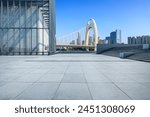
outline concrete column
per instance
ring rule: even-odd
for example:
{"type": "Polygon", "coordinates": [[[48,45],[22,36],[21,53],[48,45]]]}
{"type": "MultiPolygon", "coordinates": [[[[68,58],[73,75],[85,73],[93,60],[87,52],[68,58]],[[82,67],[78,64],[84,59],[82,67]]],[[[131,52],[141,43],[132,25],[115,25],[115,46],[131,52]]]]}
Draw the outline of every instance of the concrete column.
{"type": "Polygon", "coordinates": [[[49,50],[48,54],[51,55],[49,54],[54,54],[56,51],[56,37],[55,39],[56,31],[56,26],[55,22],[56,24],[55,17],[55,0],[49,0],[49,50]]]}

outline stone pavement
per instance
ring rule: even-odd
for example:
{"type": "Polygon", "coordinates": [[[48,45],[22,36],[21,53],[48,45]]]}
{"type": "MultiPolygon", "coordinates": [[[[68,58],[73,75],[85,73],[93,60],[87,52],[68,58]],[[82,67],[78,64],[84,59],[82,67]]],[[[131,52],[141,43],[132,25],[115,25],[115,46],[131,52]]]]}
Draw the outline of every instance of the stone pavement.
{"type": "Polygon", "coordinates": [[[150,63],[136,61],[116,58],[102,55],[90,54],[57,54],[52,56],[0,56],[0,99],[3,100],[65,100],[125,100],[150,100],[150,63]]]}

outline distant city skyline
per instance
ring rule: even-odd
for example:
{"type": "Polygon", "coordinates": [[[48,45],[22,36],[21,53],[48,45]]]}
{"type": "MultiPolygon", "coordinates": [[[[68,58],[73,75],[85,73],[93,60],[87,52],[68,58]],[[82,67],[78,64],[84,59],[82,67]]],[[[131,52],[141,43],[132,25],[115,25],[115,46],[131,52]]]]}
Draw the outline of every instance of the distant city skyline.
{"type": "Polygon", "coordinates": [[[117,29],[109,34],[111,35],[109,36],[108,36],[104,39],[109,42],[107,43],[109,44],[121,44],[122,42],[122,35],[121,30],[117,30],[117,29]]]}
{"type": "Polygon", "coordinates": [[[86,26],[86,24],[90,18],[94,18],[96,20],[100,34],[101,39],[105,39],[106,36],[111,32],[116,29],[121,29],[122,33],[122,41],[127,43],[127,37],[131,36],[135,36],[150,35],[150,12],[149,14],[150,9],[149,4],[150,6],[150,0],[56,0],[56,12],[57,31],[57,36],[60,36],[65,34],[70,33],[85,26],[86,26]]]}

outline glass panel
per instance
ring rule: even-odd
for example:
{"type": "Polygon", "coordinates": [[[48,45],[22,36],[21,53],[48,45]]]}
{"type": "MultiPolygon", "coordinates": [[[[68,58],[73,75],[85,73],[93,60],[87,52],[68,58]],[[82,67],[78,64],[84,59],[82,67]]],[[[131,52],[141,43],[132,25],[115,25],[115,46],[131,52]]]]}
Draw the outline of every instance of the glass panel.
{"type": "Polygon", "coordinates": [[[21,32],[20,35],[20,49],[21,47],[20,51],[21,53],[25,52],[25,29],[21,29],[20,32],[21,32]]]}
{"type": "Polygon", "coordinates": [[[1,11],[2,13],[2,9],[1,2],[3,1],[0,0],[0,27],[1,29],[2,18],[2,14],[1,11]]]}
{"type": "Polygon", "coordinates": [[[4,13],[1,13],[6,15],[3,15],[2,20],[3,20],[2,24],[4,28],[5,27],[6,29],[7,25],[7,21],[6,23],[7,19],[7,14],[6,16],[7,12],[7,2],[3,2],[3,8],[2,12],[4,13]]]}
{"type": "Polygon", "coordinates": [[[35,28],[37,27],[37,22],[38,16],[37,12],[38,14],[38,7],[36,2],[32,2],[32,27],[35,28]]]}
{"type": "Polygon", "coordinates": [[[37,52],[37,47],[38,47],[36,39],[36,29],[32,29],[32,52],[35,53],[37,52]]]}
{"type": "Polygon", "coordinates": [[[19,24],[20,16],[19,5],[19,1],[15,1],[14,4],[15,4],[14,9],[14,19],[15,27],[18,27],[19,29],[19,24]]]}
{"type": "Polygon", "coordinates": [[[27,5],[26,9],[27,7],[26,12],[26,27],[31,28],[31,24],[32,18],[30,17],[32,17],[31,13],[32,15],[31,11],[32,13],[31,9],[32,11],[31,6],[31,1],[27,1],[29,2],[25,2],[27,3],[27,5]]]}
{"type": "Polygon", "coordinates": [[[23,27],[21,28],[25,27],[25,1],[22,1],[21,3],[20,14],[21,12],[20,17],[20,24],[21,26],[19,27],[23,27]]]}
{"type": "Polygon", "coordinates": [[[20,45],[19,41],[20,43],[19,36],[19,29],[15,29],[15,44],[14,42],[15,53],[19,53],[19,43],[20,45]]]}
{"type": "Polygon", "coordinates": [[[8,23],[9,27],[11,27],[11,29],[14,25],[13,21],[14,23],[13,19],[14,21],[13,16],[14,18],[13,13],[13,1],[9,1],[9,5],[8,3],[9,7],[8,10],[9,8],[8,12],[9,11],[8,15],[9,19],[8,18],[9,24],[8,23]]]}
{"type": "MultiPolygon", "coordinates": [[[[8,33],[5,33],[5,35],[8,35],[8,51],[11,53],[14,51],[14,45],[13,47],[14,43],[14,37],[15,39],[14,31],[16,30],[12,29],[9,29],[8,33]]],[[[6,39],[7,41],[7,38],[5,38],[6,39]]]]}
{"type": "Polygon", "coordinates": [[[26,32],[27,30],[26,34],[27,32],[26,45],[26,49],[27,47],[26,52],[29,54],[31,51],[31,43],[32,39],[31,34],[31,29],[27,29],[26,32]]]}
{"type": "Polygon", "coordinates": [[[38,38],[40,39],[38,40],[39,46],[39,52],[42,53],[43,51],[43,29],[39,29],[38,38]]]}
{"type": "Polygon", "coordinates": [[[48,46],[49,40],[48,29],[43,29],[44,31],[44,52],[48,52],[48,46]]]}
{"type": "Polygon", "coordinates": [[[2,45],[3,35],[3,31],[4,30],[0,29],[0,38],[1,36],[0,41],[0,54],[2,51],[2,45]]]}

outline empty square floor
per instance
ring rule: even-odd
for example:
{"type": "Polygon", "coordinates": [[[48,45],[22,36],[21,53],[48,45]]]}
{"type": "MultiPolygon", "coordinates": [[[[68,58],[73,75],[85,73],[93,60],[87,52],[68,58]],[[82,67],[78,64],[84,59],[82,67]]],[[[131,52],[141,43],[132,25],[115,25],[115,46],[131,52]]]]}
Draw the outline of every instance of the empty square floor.
{"type": "Polygon", "coordinates": [[[58,54],[51,56],[0,56],[0,99],[3,100],[150,100],[150,63],[136,61],[106,56],[102,55],[90,54],[58,54]]]}

